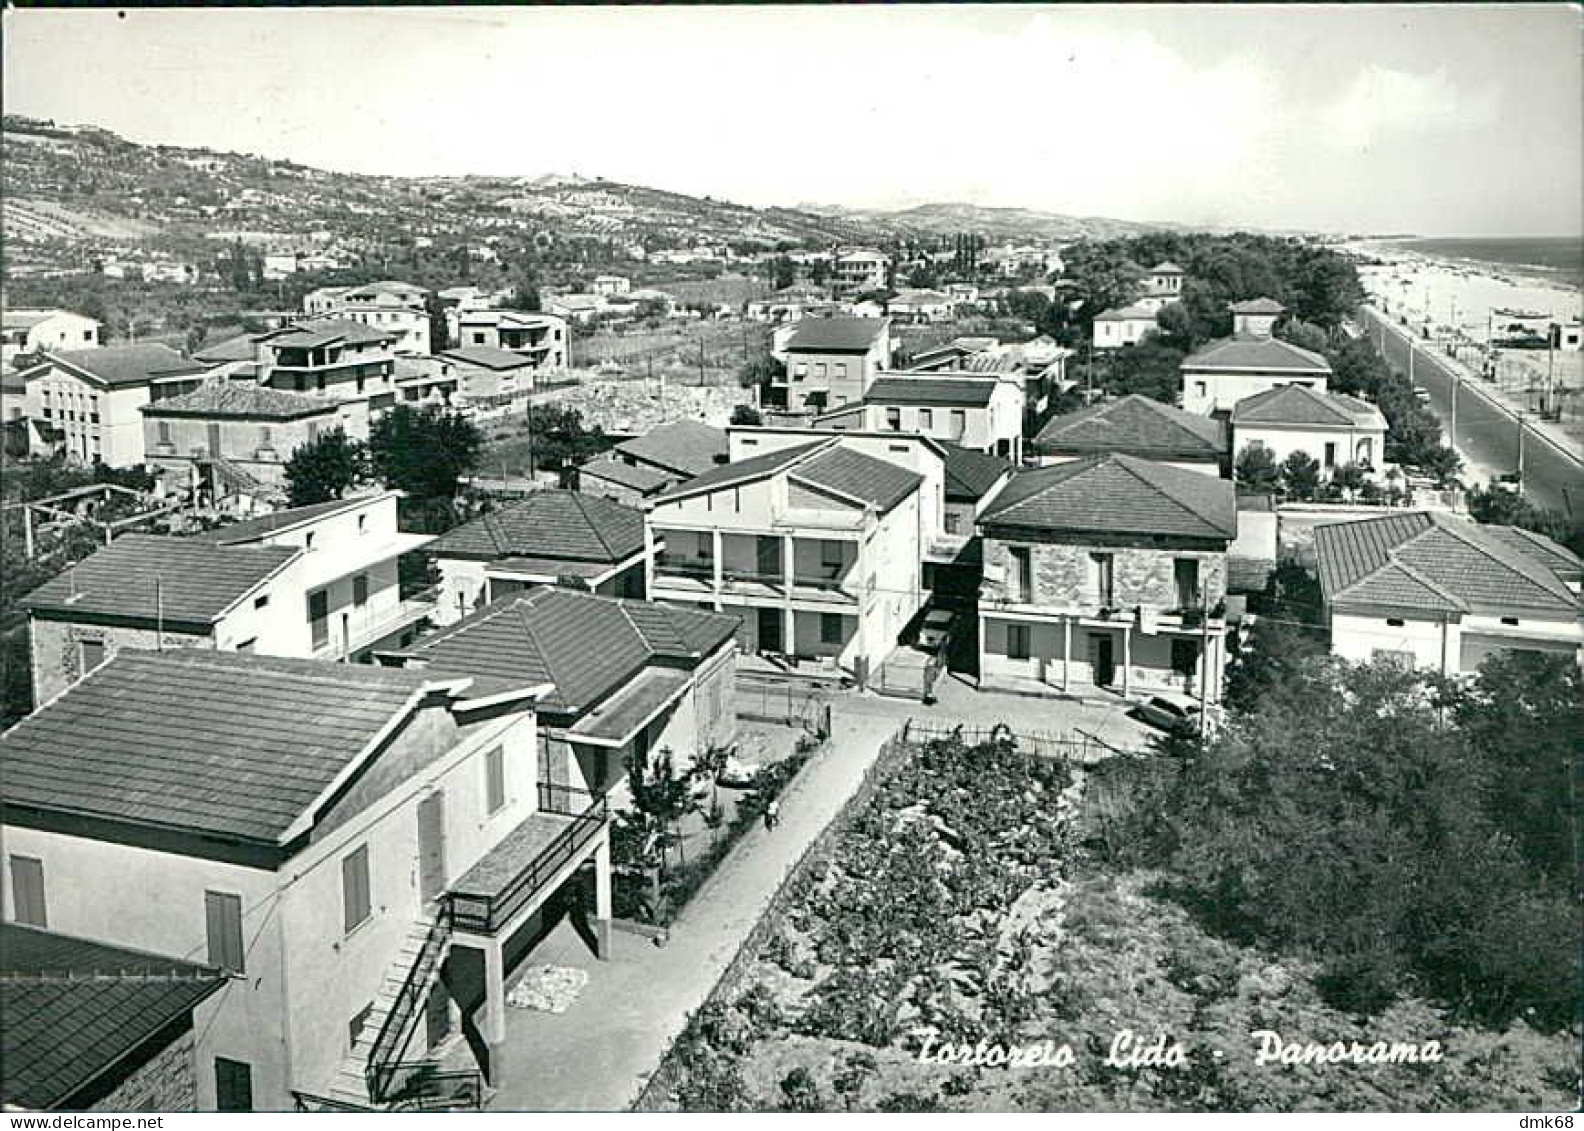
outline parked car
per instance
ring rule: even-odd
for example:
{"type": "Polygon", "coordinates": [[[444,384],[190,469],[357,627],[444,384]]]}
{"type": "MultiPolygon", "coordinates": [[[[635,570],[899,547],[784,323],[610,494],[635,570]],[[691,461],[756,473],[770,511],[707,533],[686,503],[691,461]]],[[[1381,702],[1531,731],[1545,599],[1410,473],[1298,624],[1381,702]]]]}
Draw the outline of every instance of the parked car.
{"type": "Polygon", "coordinates": [[[1201,707],[1198,700],[1188,696],[1169,693],[1159,693],[1136,705],[1129,713],[1130,717],[1168,733],[1197,734],[1200,726],[1201,707]]]}
{"type": "Polygon", "coordinates": [[[755,786],[761,767],[759,763],[745,761],[732,756],[727,759],[726,765],[718,779],[718,784],[726,788],[749,789],[755,786]]]}
{"type": "Polygon", "coordinates": [[[927,613],[918,634],[917,645],[921,650],[932,653],[940,651],[947,641],[956,616],[952,611],[941,608],[934,608],[927,613]]]}
{"type": "Polygon", "coordinates": [[[1429,404],[1431,397],[1428,389],[1422,386],[1414,386],[1413,394],[1418,401],[1423,404],[1429,404]]]}

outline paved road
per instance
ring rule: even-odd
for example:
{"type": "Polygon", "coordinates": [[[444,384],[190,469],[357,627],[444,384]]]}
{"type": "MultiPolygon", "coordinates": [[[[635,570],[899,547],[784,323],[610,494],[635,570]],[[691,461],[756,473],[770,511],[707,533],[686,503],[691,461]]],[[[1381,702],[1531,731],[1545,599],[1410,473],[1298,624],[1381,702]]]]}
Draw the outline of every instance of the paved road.
{"type": "MultiPolygon", "coordinates": [[[[1457,434],[1453,441],[1475,479],[1514,472],[1518,466],[1519,425],[1505,408],[1483,394],[1478,381],[1457,380],[1457,434]]],[[[1524,494],[1537,505],[1563,511],[1577,523],[1584,523],[1584,465],[1531,428],[1523,429],[1524,494]]],[[[1426,388],[1430,395],[1429,406],[1445,427],[1449,426],[1455,371],[1430,349],[1422,346],[1416,350],[1413,371],[1415,383],[1426,388]]],[[[1386,358],[1399,371],[1407,368],[1408,345],[1390,323],[1384,338],[1386,358]]],[[[1380,317],[1366,309],[1364,319],[1373,340],[1380,342],[1380,317]]]]}

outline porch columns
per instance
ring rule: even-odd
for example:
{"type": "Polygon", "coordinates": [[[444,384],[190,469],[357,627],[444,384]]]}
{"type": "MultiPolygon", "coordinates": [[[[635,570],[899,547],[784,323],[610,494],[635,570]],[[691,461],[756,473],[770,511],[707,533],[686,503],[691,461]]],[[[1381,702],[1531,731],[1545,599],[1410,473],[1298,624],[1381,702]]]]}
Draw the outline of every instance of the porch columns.
{"type": "Polygon", "coordinates": [[[715,611],[722,612],[721,594],[723,583],[722,542],[722,534],[718,527],[711,531],[712,549],[712,592],[715,611]]]}
{"type": "Polygon", "coordinates": [[[599,845],[594,856],[595,874],[595,918],[593,924],[597,957],[602,960],[608,960],[610,956],[610,937],[612,913],[611,856],[609,831],[608,827],[602,832],[599,845]]]}
{"type": "Polygon", "coordinates": [[[649,600],[653,597],[655,578],[655,542],[652,524],[646,519],[644,526],[644,599],[649,600]]]}
{"type": "Polygon", "coordinates": [[[978,678],[977,687],[981,689],[985,686],[986,642],[986,619],[982,612],[976,617],[978,669],[978,678]]]}
{"type": "Polygon", "coordinates": [[[1062,619],[1063,633],[1062,689],[1065,694],[1070,690],[1070,656],[1072,645],[1072,617],[1064,615],[1062,619]]]}
{"type": "Polygon", "coordinates": [[[794,586],[795,571],[794,564],[795,559],[793,537],[789,534],[784,534],[782,538],[782,547],[783,585],[786,593],[790,595],[794,586]]]}
{"type": "Polygon", "coordinates": [[[483,1035],[491,1050],[492,1067],[505,1038],[505,1016],[504,961],[502,939],[495,937],[481,941],[480,949],[484,958],[485,997],[483,1035]]]}
{"type": "Polygon", "coordinates": [[[1123,693],[1124,698],[1129,697],[1131,692],[1131,631],[1128,625],[1124,624],[1122,630],[1123,693]]]}

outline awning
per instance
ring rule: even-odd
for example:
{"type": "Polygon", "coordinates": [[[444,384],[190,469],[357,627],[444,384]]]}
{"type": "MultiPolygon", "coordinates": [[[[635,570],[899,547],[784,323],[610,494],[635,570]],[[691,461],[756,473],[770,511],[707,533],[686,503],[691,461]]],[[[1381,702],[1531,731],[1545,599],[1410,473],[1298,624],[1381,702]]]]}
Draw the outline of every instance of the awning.
{"type": "Polygon", "coordinates": [[[689,673],[675,669],[648,668],[620,691],[580,719],[565,732],[570,742],[615,747],[622,747],[650,722],[684,693],[691,678],[689,673]]]}

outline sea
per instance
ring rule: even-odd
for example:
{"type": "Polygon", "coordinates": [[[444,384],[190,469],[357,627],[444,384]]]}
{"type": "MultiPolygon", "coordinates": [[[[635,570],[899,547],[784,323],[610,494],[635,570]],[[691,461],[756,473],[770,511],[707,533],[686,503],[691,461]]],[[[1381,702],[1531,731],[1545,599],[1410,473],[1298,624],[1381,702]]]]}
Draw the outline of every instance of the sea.
{"type": "Polygon", "coordinates": [[[1559,286],[1578,288],[1584,285],[1584,236],[1567,237],[1492,237],[1426,238],[1391,240],[1392,244],[1398,248],[1444,259],[1463,261],[1471,266],[1494,267],[1559,286]]]}

